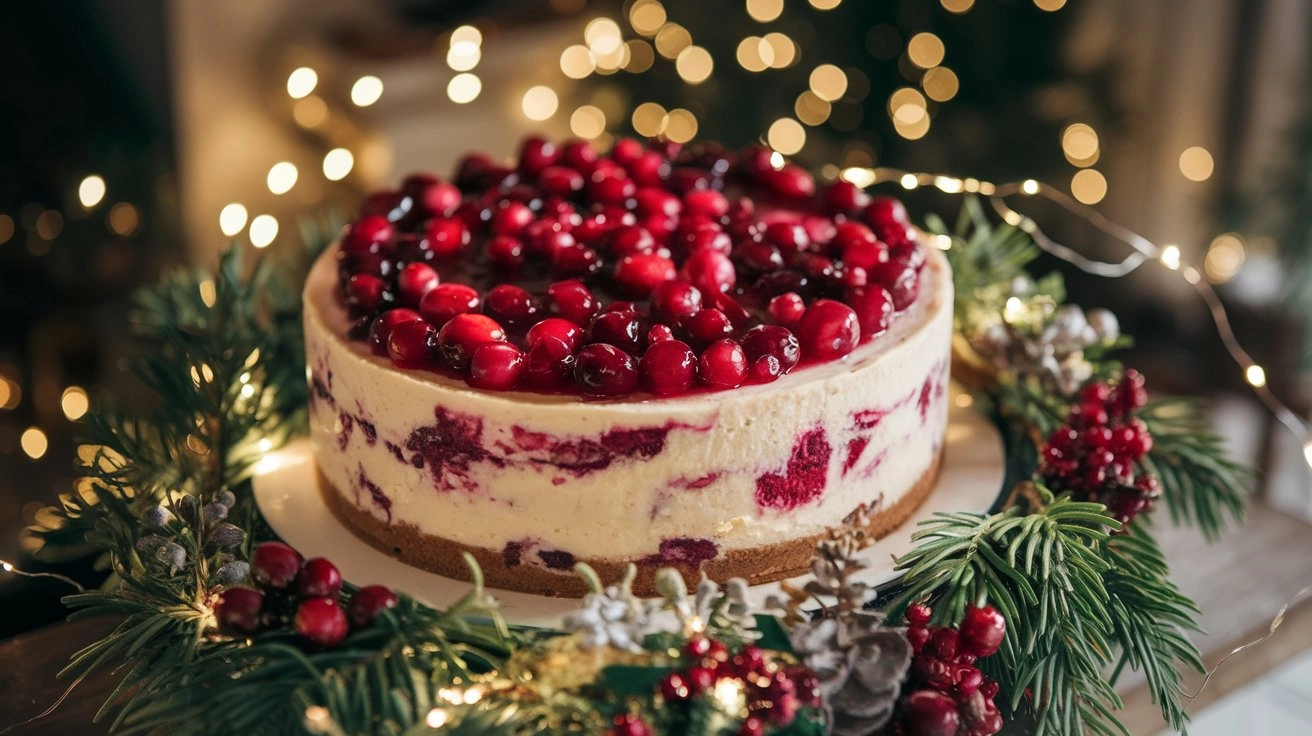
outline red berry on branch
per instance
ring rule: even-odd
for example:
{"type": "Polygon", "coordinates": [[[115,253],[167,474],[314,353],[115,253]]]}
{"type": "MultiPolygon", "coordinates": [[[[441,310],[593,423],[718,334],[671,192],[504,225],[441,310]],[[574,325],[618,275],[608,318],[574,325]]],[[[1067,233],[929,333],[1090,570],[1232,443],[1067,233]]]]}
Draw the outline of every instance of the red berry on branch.
{"type": "Polygon", "coordinates": [[[296,611],[294,624],[297,635],[321,647],[335,647],[343,641],[349,630],[346,614],[336,600],[331,598],[312,598],[301,602],[296,611]]]}
{"type": "Polygon", "coordinates": [[[254,633],[260,629],[263,594],[256,590],[245,587],[231,587],[221,593],[214,610],[219,626],[227,631],[244,634],[254,633]]]}
{"type": "Polygon", "coordinates": [[[324,597],[335,597],[341,589],[343,580],[340,571],[331,561],[321,557],[317,557],[306,560],[299,573],[297,579],[297,589],[300,595],[307,598],[324,597]]]}
{"type": "Polygon", "coordinates": [[[1002,644],[1006,631],[1006,623],[1002,615],[992,606],[978,607],[972,606],[967,609],[959,628],[962,646],[968,651],[978,657],[987,657],[995,653],[1002,644]]]}
{"type": "Polygon", "coordinates": [[[251,578],[263,588],[280,590],[289,586],[295,579],[302,565],[302,556],[289,546],[280,542],[271,541],[259,544],[252,553],[251,562],[251,578]]]}
{"type": "Polygon", "coordinates": [[[956,702],[949,695],[933,690],[919,690],[912,693],[905,699],[902,723],[905,727],[907,736],[957,736],[960,725],[960,718],[956,702]]]}
{"type": "Polygon", "coordinates": [[[352,597],[348,607],[348,612],[351,623],[358,627],[362,627],[371,623],[378,614],[387,609],[395,608],[399,602],[398,596],[389,588],[379,585],[370,585],[360,588],[352,597]]]}

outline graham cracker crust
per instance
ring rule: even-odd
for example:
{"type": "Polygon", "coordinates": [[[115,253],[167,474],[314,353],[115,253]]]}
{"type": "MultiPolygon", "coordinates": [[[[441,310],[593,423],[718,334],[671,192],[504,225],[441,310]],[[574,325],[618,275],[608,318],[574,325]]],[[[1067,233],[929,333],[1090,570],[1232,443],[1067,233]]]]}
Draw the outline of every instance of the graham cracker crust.
{"type": "MultiPolygon", "coordinates": [[[[502,550],[466,546],[425,532],[410,523],[389,524],[348,503],[319,472],[319,489],[329,509],[345,526],[370,545],[412,566],[458,580],[471,580],[461,553],[468,552],[478,561],[487,587],[555,597],[581,597],[588,592],[585,582],[570,570],[554,570],[532,564],[506,565],[502,550]]],[[[823,536],[818,534],[766,546],[732,550],[699,564],[637,563],[638,573],[632,589],[638,596],[655,597],[654,574],[659,567],[675,567],[692,589],[704,574],[719,583],[738,576],[751,584],[767,583],[800,575],[808,571],[816,542],[823,536]]],[[[943,455],[941,450],[928,468],[901,499],[892,506],[872,512],[868,529],[877,538],[883,538],[903,524],[930,494],[935,486],[943,455]]],[[[621,580],[628,560],[578,558],[595,570],[605,585],[621,580]]]]}

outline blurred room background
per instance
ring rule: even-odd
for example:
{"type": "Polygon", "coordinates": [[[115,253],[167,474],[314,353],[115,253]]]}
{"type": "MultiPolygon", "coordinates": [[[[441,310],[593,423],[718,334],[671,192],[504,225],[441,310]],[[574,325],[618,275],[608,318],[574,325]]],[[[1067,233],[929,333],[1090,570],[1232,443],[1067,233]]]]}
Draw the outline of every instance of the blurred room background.
{"type": "MultiPolygon", "coordinates": [[[[766,144],[831,178],[850,167],[888,166],[998,182],[1029,179],[1050,184],[1159,244],[1171,243],[1219,289],[1238,332],[1264,373],[1245,372],[1228,358],[1198,297],[1178,275],[1152,261],[1124,280],[1070,276],[1075,300],[1115,309],[1137,341],[1134,358],[1157,390],[1212,397],[1241,457],[1264,469],[1255,492],[1288,513],[1312,516],[1312,498],[1302,448],[1253,401],[1245,383],[1263,382],[1305,418],[1312,403],[1312,358],[1308,327],[1312,289],[1312,5],[1302,0],[720,0],[534,0],[357,2],[345,0],[77,0],[65,3],[8,3],[0,13],[0,558],[34,569],[51,566],[94,579],[77,561],[35,559],[19,532],[72,487],[79,422],[102,401],[133,407],[133,382],[120,368],[134,348],[128,329],[132,290],[172,268],[211,265],[234,238],[273,251],[300,247],[304,226],[349,213],[362,194],[420,168],[445,173],[468,148],[505,157],[529,131],[610,141],[619,135],[766,144]]],[[[1,637],[58,618],[57,588],[0,574],[1,637]]],[[[1125,255],[1077,219],[1035,203],[1032,213],[1062,240],[1109,259],[1125,255]]],[[[919,211],[954,216],[960,199],[934,191],[898,189],[919,211]]]]}

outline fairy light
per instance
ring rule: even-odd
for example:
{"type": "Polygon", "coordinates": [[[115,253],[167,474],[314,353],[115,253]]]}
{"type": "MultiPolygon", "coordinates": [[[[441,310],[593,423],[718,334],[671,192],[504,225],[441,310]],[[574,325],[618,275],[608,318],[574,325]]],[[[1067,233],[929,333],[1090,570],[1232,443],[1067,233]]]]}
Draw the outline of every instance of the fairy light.
{"type": "Polygon", "coordinates": [[[606,120],[604,112],[598,107],[591,105],[584,105],[573,112],[570,119],[570,127],[572,132],[581,138],[592,139],[599,137],[605,132],[606,120]]]}
{"type": "Polygon", "coordinates": [[[1214,169],[1214,161],[1209,151],[1199,145],[1185,149],[1181,154],[1179,160],[1179,167],[1182,174],[1189,180],[1199,182],[1204,181],[1211,177],[1214,169]]]}
{"type": "Polygon", "coordinates": [[[298,125],[308,129],[313,129],[323,124],[327,119],[329,114],[327,105],[324,100],[316,95],[311,95],[303,99],[299,100],[294,104],[292,112],[294,119],[298,125]]]}
{"type": "Polygon", "coordinates": [[[318,76],[314,69],[307,67],[299,67],[291,72],[288,77],[286,87],[288,94],[292,99],[299,100],[306,97],[312,93],[318,84],[318,76]]]}
{"type": "Polygon", "coordinates": [[[552,117],[558,109],[558,97],[554,90],[544,85],[538,85],[531,88],[525,92],[522,101],[522,109],[526,117],[535,121],[543,121],[552,117]]]}
{"type": "Polygon", "coordinates": [[[698,129],[698,122],[695,116],[691,111],[680,108],[676,108],[669,111],[666,121],[665,130],[665,136],[671,141],[677,143],[687,143],[695,137],[698,129]]]}
{"type": "Polygon", "coordinates": [[[823,64],[814,68],[809,77],[809,88],[820,98],[830,102],[838,101],[847,90],[848,82],[846,75],[839,67],[831,64],[823,64]]]}
{"type": "Polygon", "coordinates": [[[48,448],[48,440],[46,434],[39,428],[33,426],[26,429],[22,434],[20,438],[20,444],[21,448],[26,455],[33,460],[37,460],[44,456],[48,448]]]}
{"type": "Polygon", "coordinates": [[[15,226],[13,218],[6,214],[0,214],[0,245],[8,242],[13,236],[15,232],[15,226]]]}
{"type": "Polygon", "coordinates": [[[438,729],[445,725],[449,719],[449,715],[445,709],[441,708],[433,708],[428,713],[425,719],[425,723],[429,728],[438,729]]]}
{"type": "Polygon", "coordinates": [[[900,177],[900,183],[903,188],[909,191],[918,188],[918,179],[914,174],[908,173],[900,177]]]}
{"type": "Polygon", "coordinates": [[[351,89],[350,96],[352,103],[359,107],[365,107],[375,104],[380,98],[384,89],[383,82],[377,76],[367,75],[356,80],[351,89]]]}
{"type": "Polygon", "coordinates": [[[663,133],[668,121],[668,114],[664,107],[654,102],[645,102],[636,106],[631,117],[632,126],[637,133],[645,137],[657,137],[663,133]]]}
{"type": "Polygon", "coordinates": [[[749,36],[741,40],[736,51],[736,60],[743,69],[750,72],[760,72],[772,67],[774,61],[773,57],[774,51],[773,46],[760,37],[756,36],[749,36]]]}
{"type": "Polygon", "coordinates": [[[623,44],[620,26],[613,19],[601,17],[590,21],[585,28],[584,37],[588,47],[594,54],[601,55],[611,53],[623,44]]]}
{"type": "Polygon", "coordinates": [[[908,41],[907,52],[909,60],[916,66],[922,69],[928,69],[939,65],[945,57],[945,47],[941,39],[931,32],[923,32],[915,35],[908,41]]]}
{"type": "Polygon", "coordinates": [[[791,118],[780,118],[772,123],[767,132],[766,138],[767,142],[774,151],[786,156],[795,154],[802,149],[806,141],[806,133],[801,123],[791,118]]]}
{"type": "Polygon", "coordinates": [[[829,117],[833,107],[829,102],[822,99],[809,90],[800,93],[795,102],[794,110],[799,120],[806,125],[815,126],[823,124],[829,117]]]}
{"type": "Polygon", "coordinates": [[[682,26],[676,23],[666,23],[655,36],[654,41],[657,52],[667,59],[675,59],[686,48],[692,44],[692,38],[690,32],[682,26]]]}
{"type": "Polygon", "coordinates": [[[585,46],[576,44],[570,46],[563,50],[560,59],[560,68],[567,77],[577,80],[587,78],[596,68],[596,60],[591,50],[585,46]]]}
{"type": "Polygon", "coordinates": [[[99,175],[92,174],[84,178],[80,183],[78,189],[78,197],[81,204],[85,209],[92,209],[104,199],[107,188],[105,180],[99,175]]]}
{"type": "Polygon", "coordinates": [[[477,75],[466,72],[455,75],[449,82],[447,88],[447,94],[450,100],[458,104],[466,104],[476,99],[482,91],[482,82],[477,75]]]}
{"type": "Polygon", "coordinates": [[[264,248],[271,244],[278,234],[279,224],[276,218],[267,214],[261,214],[253,219],[250,224],[249,235],[251,244],[256,248],[264,248]]]}
{"type": "Polygon", "coordinates": [[[66,418],[71,421],[75,421],[83,417],[89,409],[89,400],[87,392],[79,386],[68,386],[61,395],[61,408],[66,418]]]}
{"type": "Polygon", "coordinates": [[[1039,9],[1048,12],[1055,12],[1063,8],[1066,4],[1067,0],[1034,0],[1035,6],[1039,9]]]}
{"type": "Polygon", "coordinates": [[[17,407],[21,401],[22,393],[21,386],[16,382],[0,375],[0,409],[7,410],[17,407]]]}
{"type": "Polygon", "coordinates": [[[483,40],[482,32],[477,28],[471,25],[462,25],[452,31],[450,39],[450,44],[465,43],[469,43],[480,47],[483,40]]]}
{"type": "Polygon", "coordinates": [[[1174,244],[1167,244],[1160,249],[1159,259],[1164,266],[1171,270],[1179,270],[1181,263],[1181,252],[1178,246],[1174,244]]]}
{"type": "Polygon", "coordinates": [[[481,50],[479,46],[468,41],[452,42],[447,52],[446,57],[447,65],[453,70],[459,72],[469,71],[475,68],[481,60],[481,50]]]}
{"type": "Polygon", "coordinates": [[[35,225],[36,234],[40,238],[47,241],[56,239],[62,231],[64,226],[63,216],[57,210],[44,210],[37,218],[35,225]]]}
{"type": "Polygon", "coordinates": [[[626,60],[622,67],[630,73],[639,74],[647,71],[653,66],[655,58],[655,51],[650,43],[642,39],[632,39],[626,42],[626,60]]]}
{"type": "Polygon", "coordinates": [[[1265,370],[1261,365],[1253,364],[1247,367],[1245,371],[1245,380],[1252,386],[1256,388],[1261,388],[1267,386],[1267,379],[1265,370]]]}
{"type": "Polygon", "coordinates": [[[1061,144],[1064,155],[1071,164],[1082,167],[1090,166],[1096,163],[1099,157],[1099,139],[1097,133],[1090,125],[1083,123],[1074,123],[1064,129],[1061,136],[1061,144]]]}
{"type": "Polygon", "coordinates": [[[266,181],[269,191],[276,195],[284,194],[292,189],[298,180],[298,168],[290,162],[282,161],[272,166],[267,175],[266,181]]]}
{"type": "Polygon", "coordinates": [[[241,203],[230,203],[222,208],[219,215],[219,223],[221,232],[226,236],[231,237],[235,236],[243,230],[247,222],[248,216],[247,210],[241,203]]]}
{"type": "Polygon", "coordinates": [[[663,5],[656,0],[637,0],[629,10],[628,20],[635,32],[648,37],[654,36],[667,21],[667,14],[663,5]]]}
{"type": "Polygon", "coordinates": [[[796,62],[798,55],[798,47],[792,38],[781,32],[770,32],[761,38],[762,51],[768,50],[771,58],[768,62],[768,67],[776,69],[786,69],[796,62]]]}
{"type": "Polygon", "coordinates": [[[754,20],[761,23],[766,23],[771,22],[779,18],[783,10],[783,0],[746,0],[746,10],[749,16],[754,20]]]}
{"type": "Polygon", "coordinates": [[[929,69],[922,77],[921,84],[927,97],[937,102],[945,102],[952,99],[958,93],[960,84],[959,79],[955,72],[947,67],[940,66],[929,69]]]}
{"type": "Polygon", "coordinates": [[[714,698],[724,712],[733,713],[739,712],[745,704],[745,694],[742,682],[735,678],[720,678],[716,682],[712,692],[714,698]]]}
{"type": "Polygon", "coordinates": [[[1226,233],[1216,237],[1210,244],[1204,259],[1203,269],[1209,281],[1213,283],[1225,283],[1235,276],[1245,262],[1246,254],[1244,243],[1236,233],[1226,233]]]}
{"type": "Polygon", "coordinates": [[[322,162],[322,170],[325,178],[331,181],[339,181],[348,176],[354,165],[354,155],[346,148],[334,148],[326,153],[322,162]]]}
{"type": "Polygon", "coordinates": [[[69,585],[79,592],[84,592],[86,587],[70,577],[60,574],[51,572],[39,571],[32,572],[24,570],[7,560],[0,559],[0,573],[13,574],[21,577],[34,578],[45,578],[58,580],[69,585]]]}
{"type": "Polygon", "coordinates": [[[808,0],[811,6],[818,10],[825,11],[835,9],[841,4],[842,0],[808,0]]]}
{"type": "Polygon", "coordinates": [[[962,14],[967,12],[974,6],[974,0],[940,0],[942,7],[948,12],[956,14],[962,14]]]}
{"type": "Polygon", "coordinates": [[[692,45],[682,50],[676,58],[676,71],[685,82],[692,85],[698,85],[705,81],[710,75],[713,69],[713,60],[709,52],[703,47],[692,45]]]}
{"type": "Polygon", "coordinates": [[[1096,204],[1104,198],[1107,192],[1107,181],[1101,173],[1093,169],[1081,169],[1072,176],[1071,185],[1072,195],[1080,202],[1087,205],[1096,204]]]}
{"type": "Polygon", "coordinates": [[[136,207],[130,203],[122,202],[116,204],[111,208],[107,218],[107,223],[111,231],[120,236],[127,237],[136,232],[140,224],[140,214],[136,207]]]}

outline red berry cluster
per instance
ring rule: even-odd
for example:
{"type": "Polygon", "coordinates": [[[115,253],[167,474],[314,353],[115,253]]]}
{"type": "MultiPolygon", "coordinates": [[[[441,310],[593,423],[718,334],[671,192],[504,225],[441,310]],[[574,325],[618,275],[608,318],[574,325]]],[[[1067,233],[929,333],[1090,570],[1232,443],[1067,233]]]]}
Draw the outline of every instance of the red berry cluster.
{"type": "Polygon", "coordinates": [[[396,593],[384,586],[372,585],[357,589],[344,610],[339,601],[343,580],[338,568],[326,558],[303,559],[296,550],[281,542],[266,542],[256,546],[251,561],[251,576],[258,588],[240,586],[227,588],[221,594],[215,608],[216,617],[221,628],[227,632],[244,635],[292,624],[297,634],[308,642],[321,647],[332,647],[341,643],[353,625],[358,628],[369,625],[380,612],[398,605],[396,593]]]}
{"type": "Polygon", "coordinates": [[[612,725],[606,732],[606,736],[654,736],[654,731],[639,714],[629,712],[617,714],[612,718],[612,725]]]}
{"type": "Polygon", "coordinates": [[[690,666],[667,675],[660,684],[661,695],[669,703],[685,702],[712,691],[720,680],[729,679],[739,681],[743,687],[749,715],[742,723],[739,733],[743,736],[761,736],[768,726],[784,727],[792,723],[800,708],[820,706],[819,682],[812,671],[800,665],[783,666],[767,657],[765,651],[753,645],[742,646],[737,653],[731,653],[723,642],[703,636],[695,636],[684,646],[684,655],[690,666]]]}
{"type": "Polygon", "coordinates": [[[355,322],[351,333],[400,366],[451,373],[487,390],[571,391],[608,398],[643,390],[659,395],[678,395],[699,386],[714,390],[773,381],[804,360],[829,361],[849,354],[862,340],[880,334],[917,296],[925,254],[899,200],[871,196],[848,182],[838,181],[818,193],[812,175],[794,164],[773,166],[769,150],[755,147],[736,154],[710,144],[695,149],[623,139],[605,156],[581,140],[559,145],[529,137],[513,169],[476,154],[464,158],[451,182],[420,173],[404,180],[399,190],[378,192],[364,201],[359,218],[344,232],[339,251],[340,295],[355,322]]]}
{"type": "Polygon", "coordinates": [[[990,736],[1002,729],[1002,719],[993,701],[998,691],[997,683],[987,678],[974,666],[978,658],[990,656],[998,650],[1005,636],[1007,626],[1002,616],[991,606],[969,608],[958,628],[928,627],[932,612],[927,606],[916,604],[907,609],[908,626],[907,635],[914,652],[909,680],[904,689],[905,695],[900,705],[895,731],[902,736],[990,736]]]}
{"type": "Polygon", "coordinates": [[[1134,415],[1147,401],[1143,375],[1130,369],[1117,384],[1099,382],[1087,384],[1081,392],[1079,404],[1072,408],[1065,424],[1052,433],[1042,451],[1040,472],[1045,482],[1057,490],[1073,492],[1077,497],[1105,504],[1111,515],[1126,526],[1139,514],[1150,507],[1160,491],[1155,475],[1138,471],[1138,464],[1152,448],[1152,439],[1145,424],[1134,415]]]}

